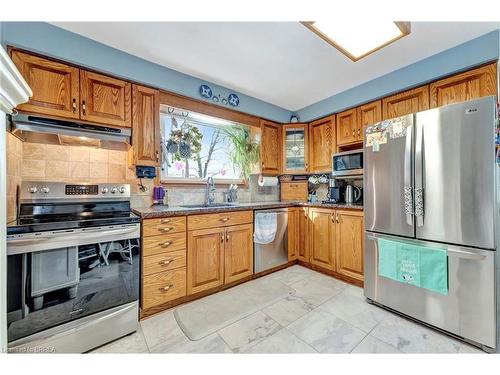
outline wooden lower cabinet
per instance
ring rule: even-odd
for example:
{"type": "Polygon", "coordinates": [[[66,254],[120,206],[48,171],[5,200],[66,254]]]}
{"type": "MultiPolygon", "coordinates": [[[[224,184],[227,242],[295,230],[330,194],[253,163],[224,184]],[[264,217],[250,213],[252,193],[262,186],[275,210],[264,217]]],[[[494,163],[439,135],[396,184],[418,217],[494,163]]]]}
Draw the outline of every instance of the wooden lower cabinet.
{"type": "Polygon", "coordinates": [[[219,286],[224,283],[224,253],[225,233],[223,228],[210,228],[212,229],[197,230],[188,232],[187,267],[187,294],[193,294],[219,286]]]}
{"type": "Polygon", "coordinates": [[[224,256],[225,261],[224,278],[224,283],[230,283],[249,276],[253,274],[253,224],[244,224],[246,225],[231,226],[226,229],[225,237],[226,237],[224,256]]]}
{"type": "Polygon", "coordinates": [[[363,237],[363,222],[363,212],[357,211],[346,211],[337,210],[336,241],[336,270],[339,274],[363,281],[363,237]]]}
{"type": "Polygon", "coordinates": [[[310,259],[310,263],[331,270],[335,270],[335,214],[333,210],[320,208],[311,208],[309,216],[310,220],[309,225],[309,240],[311,252],[310,259]]]}
{"type": "Polygon", "coordinates": [[[180,298],[186,295],[186,268],[180,268],[175,270],[151,274],[152,275],[143,276],[142,309],[147,309],[175,299],[180,298]]]}
{"type": "Polygon", "coordinates": [[[309,223],[307,236],[309,240],[309,247],[310,257],[306,260],[298,255],[297,259],[336,273],[342,276],[357,280],[363,281],[363,212],[355,210],[336,210],[325,208],[309,207],[309,223]]]}
{"type": "Polygon", "coordinates": [[[291,207],[289,210],[289,214],[288,218],[289,222],[288,227],[288,260],[290,261],[298,259],[304,262],[309,262],[309,246],[308,237],[309,227],[308,207],[291,207]]]}
{"type": "Polygon", "coordinates": [[[188,231],[187,284],[187,295],[193,294],[204,291],[245,278],[253,274],[253,223],[199,230],[188,231]]]}

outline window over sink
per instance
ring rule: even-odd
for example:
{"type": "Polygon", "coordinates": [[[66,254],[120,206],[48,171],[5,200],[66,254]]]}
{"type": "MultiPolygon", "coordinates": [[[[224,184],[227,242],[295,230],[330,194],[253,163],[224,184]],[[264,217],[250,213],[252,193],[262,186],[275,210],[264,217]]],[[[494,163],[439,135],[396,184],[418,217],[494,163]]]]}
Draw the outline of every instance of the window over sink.
{"type": "Polygon", "coordinates": [[[192,183],[203,182],[209,177],[213,177],[217,183],[244,183],[252,170],[259,160],[259,131],[249,126],[191,111],[164,105],[160,109],[161,148],[162,152],[161,167],[161,180],[167,182],[192,183]]]}

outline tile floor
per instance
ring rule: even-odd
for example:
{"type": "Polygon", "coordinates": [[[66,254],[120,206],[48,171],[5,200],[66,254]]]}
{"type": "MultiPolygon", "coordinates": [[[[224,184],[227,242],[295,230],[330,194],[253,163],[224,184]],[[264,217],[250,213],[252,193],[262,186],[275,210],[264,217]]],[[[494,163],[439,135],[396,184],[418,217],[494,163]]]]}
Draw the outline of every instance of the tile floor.
{"type": "Polygon", "coordinates": [[[367,303],[364,298],[362,289],[297,265],[264,277],[274,278],[290,286],[296,293],[258,311],[198,341],[191,341],[184,334],[178,325],[171,310],[142,321],[137,332],[94,350],[93,353],[292,353],[484,353],[474,347],[367,303]]]}

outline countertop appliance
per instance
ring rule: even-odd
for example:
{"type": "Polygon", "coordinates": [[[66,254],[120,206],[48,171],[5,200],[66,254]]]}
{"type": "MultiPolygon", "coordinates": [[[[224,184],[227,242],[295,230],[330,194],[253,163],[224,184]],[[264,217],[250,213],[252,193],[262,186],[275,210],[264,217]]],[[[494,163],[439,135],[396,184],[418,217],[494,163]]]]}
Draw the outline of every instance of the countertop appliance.
{"type": "Polygon", "coordinates": [[[7,262],[8,338],[10,352],[30,352],[39,348],[50,348],[56,352],[84,352],[135,331],[138,325],[138,310],[140,259],[140,218],[130,211],[130,186],[126,184],[81,184],[50,182],[23,182],[21,186],[17,221],[8,224],[7,233],[7,262]]]}
{"type": "Polygon", "coordinates": [[[365,197],[364,202],[365,224],[364,273],[364,294],[368,299],[477,345],[488,351],[499,350],[497,304],[500,287],[495,285],[497,278],[495,267],[499,268],[497,249],[499,245],[497,190],[495,181],[499,176],[495,158],[496,103],[492,96],[480,99],[446,106],[382,122],[366,128],[364,142],[365,197]],[[417,245],[428,245],[447,252],[448,273],[448,294],[444,295],[411,285],[380,276],[378,269],[380,239],[390,239],[417,245]]]}
{"type": "Polygon", "coordinates": [[[344,203],[345,201],[345,192],[346,190],[345,186],[333,186],[335,187],[330,187],[328,188],[327,201],[333,203],[344,203]]]}
{"type": "Polygon", "coordinates": [[[347,185],[345,189],[345,202],[349,204],[356,203],[358,203],[362,198],[362,188],[352,185],[347,185]]]}
{"type": "Polygon", "coordinates": [[[337,178],[349,178],[354,177],[358,178],[363,176],[363,150],[361,149],[359,150],[354,150],[337,153],[332,156],[332,177],[337,178]]]}
{"type": "Polygon", "coordinates": [[[277,222],[276,229],[276,233],[272,242],[266,244],[262,244],[254,242],[254,272],[256,273],[270,269],[274,267],[286,264],[288,261],[288,210],[286,207],[281,209],[255,210],[254,219],[256,222],[257,216],[267,213],[275,213],[277,222]]]}

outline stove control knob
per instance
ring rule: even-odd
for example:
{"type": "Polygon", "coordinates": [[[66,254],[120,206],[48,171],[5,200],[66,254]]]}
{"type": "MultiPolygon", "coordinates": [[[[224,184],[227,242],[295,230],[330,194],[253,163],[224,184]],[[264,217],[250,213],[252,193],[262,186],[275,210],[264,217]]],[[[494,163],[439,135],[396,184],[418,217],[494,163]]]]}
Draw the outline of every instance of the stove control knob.
{"type": "Polygon", "coordinates": [[[38,192],[38,188],[35,186],[28,188],[28,192],[32,194],[36,193],[38,192]]]}
{"type": "Polygon", "coordinates": [[[101,190],[102,193],[105,194],[109,192],[109,189],[107,187],[103,187],[101,190]]]}
{"type": "Polygon", "coordinates": [[[113,194],[117,193],[118,190],[117,187],[112,187],[111,190],[112,195],[113,194]]]}
{"type": "Polygon", "coordinates": [[[50,192],[50,188],[48,187],[42,187],[41,189],[41,193],[42,192],[46,194],[50,192]]]}
{"type": "Polygon", "coordinates": [[[119,192],[123,194],[123,192],[124,194],[126,190],[125,187],[121,186],[119,189],[119,192]]]}

